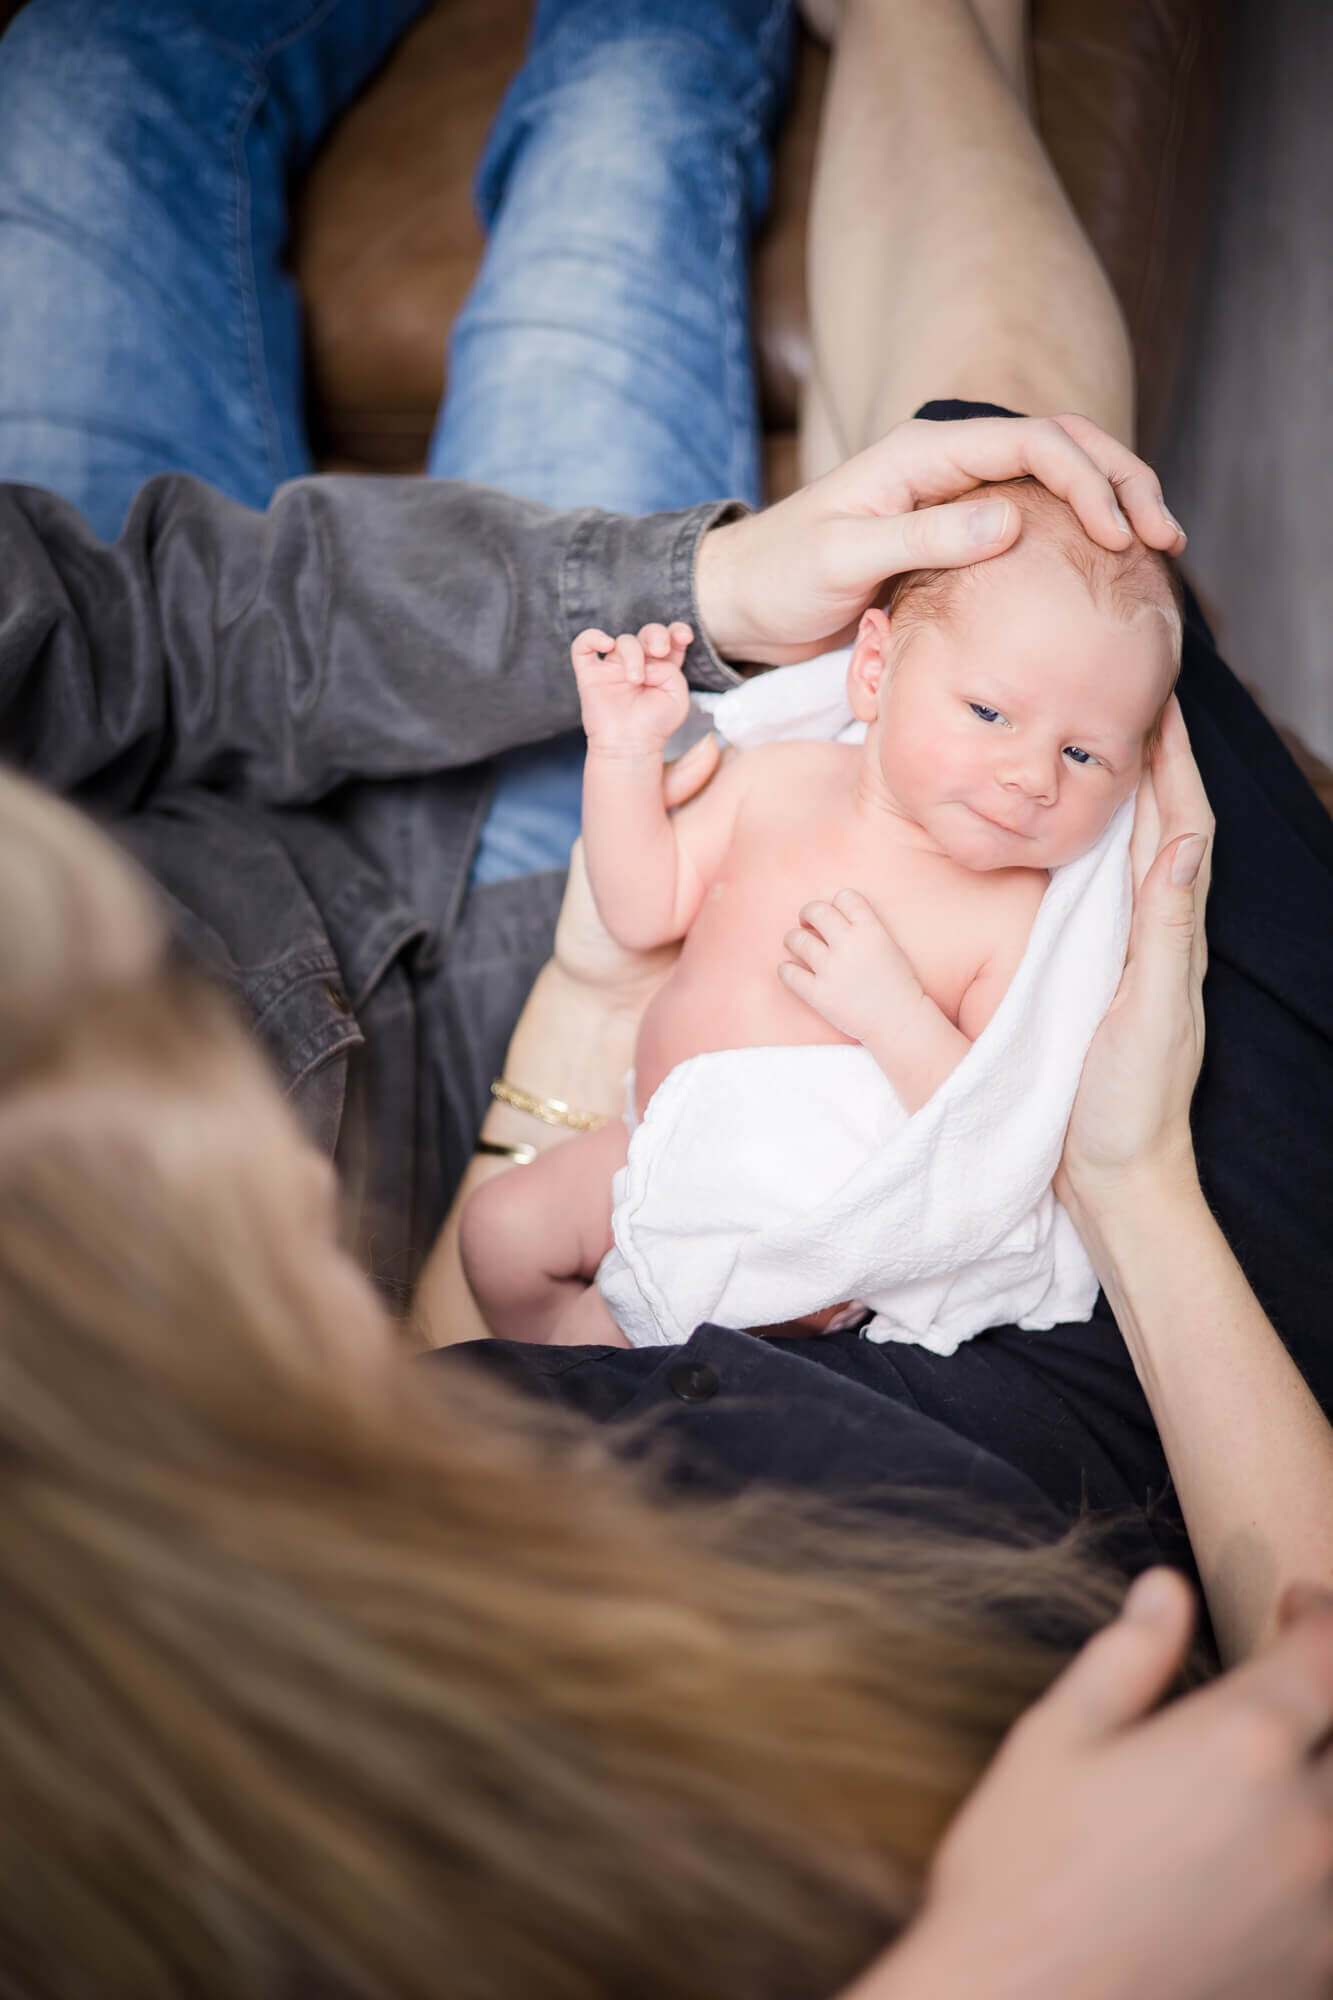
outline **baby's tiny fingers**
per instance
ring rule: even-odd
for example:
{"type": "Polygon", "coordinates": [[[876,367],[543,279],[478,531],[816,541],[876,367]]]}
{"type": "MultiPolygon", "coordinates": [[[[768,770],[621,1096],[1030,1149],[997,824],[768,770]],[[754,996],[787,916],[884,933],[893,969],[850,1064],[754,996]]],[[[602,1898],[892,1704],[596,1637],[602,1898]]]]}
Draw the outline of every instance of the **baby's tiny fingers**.
{"type": "Polygon", "coordinates": [[[614,649],[614,641],[609,635],[597,628],[588,628],[578,634],[572,643],[571,652],[576,660],[589,658],[610,652],[614,649]]]}
{"type": "Polygon", "coordinates": [[[674,621],[670,628],[670,634],[673,645],[683,650],[687,649],[693,641],[694,635],[692,627],[686,621],[674,621]]]}
{"type": "Polygon", "coordinates": [[[818,949],[827,949],[822,938],[809,929],[795,929],[786,934],[783,941],[784,947],[793,959],[807,966],[818,949]]]}
{"type": "Polygon", "coordinates": [[[642,685],[644,678],[644,652],[636,635],[622,632],[616,640],[615,650],[630,685],[642,685]]]}
{"type": "Polygon", "coordinates": [[[868,916],[874,918],[876,914],[868,899],[860,892],[851,888],[844,888],[835,893],[832,906],[851,922],[857,922],[868,916]]]}
{"type": "Polygon", "coordinates": [[[806,905],[799,911],[799,920],[802,925],[816,933],[825,942],[830,941],[848,920],[829,901],[817,900],[806,905]]]}
{"type": "Polygon", "coordinates": [[[787,960],[777,967],[778,976],[786,986],[802,998],[807,998],[815,983],[814,974],[804,966],[787,960]]]}
{"type": "Polygon", "coordinates": [[[645,652],[650,658],[664,658],[670,653],[672,642],[666,627],[659,623],[650,623],[641,628],[638,636],[645,652]]]}
{"type": "Polygon", "coordinates": [[[684,685],[680,659],[672,651],[660,656],[648,655],[645,664],[644,677],[648,685],[661,688],[684,685]]]}

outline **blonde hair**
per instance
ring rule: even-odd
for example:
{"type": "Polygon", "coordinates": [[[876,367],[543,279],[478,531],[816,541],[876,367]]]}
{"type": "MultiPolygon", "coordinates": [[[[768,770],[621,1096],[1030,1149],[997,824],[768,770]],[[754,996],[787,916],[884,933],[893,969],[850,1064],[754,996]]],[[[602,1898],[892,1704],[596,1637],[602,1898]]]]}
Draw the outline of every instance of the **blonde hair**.
{"type": "Polygon", "coordinates": [[[694,2000],[707,1991],[774,2000],[832,1993],[913,1913],[938,1836],[1016,1714],[1050,1681],[1073,1639],[1115,1608],[1116,1588],[1079,1547],[949,1540],[920,1525],[856,1529],[770,1495],[671,1506],[580,1423],[502,1392],[460,1367],[425,1371],[396,1354],[373,1300],[330,1285],[311,1244],[285,1236],[256,1178],[212,1142],[232,1091],[259,1074],[245,1034],[215,994],[172,966],[148,894],[98,834],[20,781],[0,778],[0,1735],[0,1983],[29,2000],[218,2000],[301,1988],[410,2000],[694,2000]]]}

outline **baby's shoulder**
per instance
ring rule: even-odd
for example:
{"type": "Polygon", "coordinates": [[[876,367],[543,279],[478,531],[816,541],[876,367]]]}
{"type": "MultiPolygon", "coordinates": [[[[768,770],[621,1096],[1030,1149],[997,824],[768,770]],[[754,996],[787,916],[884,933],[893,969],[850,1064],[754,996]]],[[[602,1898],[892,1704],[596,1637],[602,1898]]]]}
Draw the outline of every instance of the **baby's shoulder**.
{"type": "Polygon", "coordinates": [[[1010,942],[1025,943],[1049,882],[1048,871],[1032,868],[1016,868],[990,872],[974,879],[980,889],[979,904],[985,916],[981,929],[989,951],[1010,942]]]}
{"type": "Polygon", "coordinates": [[[856,753],[852,747],[834,742],[803,740],[761,743],[742,751],[732,753],[738,774],[748,792],[760,798],[771,796],[791,801],[793,784],[808,788],[812,782],[845,783],[854,773],[856,753]]]}

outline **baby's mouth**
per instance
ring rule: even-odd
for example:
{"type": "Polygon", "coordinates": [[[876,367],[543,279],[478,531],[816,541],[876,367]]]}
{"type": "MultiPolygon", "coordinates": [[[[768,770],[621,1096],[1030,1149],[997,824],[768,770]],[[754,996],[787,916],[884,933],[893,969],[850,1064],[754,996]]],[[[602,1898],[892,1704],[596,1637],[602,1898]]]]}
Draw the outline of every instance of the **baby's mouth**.
{"type": "Polygon", "coordinates": [[[991,826],[1016,838],[1028,839],[1032,837],[1022,829],[982,811],[977,808],[970,808],[975,815],[991,826]]]}

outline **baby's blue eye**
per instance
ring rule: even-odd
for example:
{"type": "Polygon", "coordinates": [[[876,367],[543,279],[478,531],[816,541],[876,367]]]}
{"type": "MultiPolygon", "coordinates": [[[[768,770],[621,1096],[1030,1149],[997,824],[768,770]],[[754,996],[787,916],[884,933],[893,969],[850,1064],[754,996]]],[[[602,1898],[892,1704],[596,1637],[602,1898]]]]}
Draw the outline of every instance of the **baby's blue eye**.
{"type": "Polygon", "coordinates": [[[969,704],[972,712],[985,722],[993,722],[999,720],[999,712],[982,704],[973,702],[969,704]]]}
{"type": "Polygon", "coordinates": [[[1085,764],[1092,760],[1089,753],[1076,746],[1066,746],[1064,754],[1079,764],[1085,764]]]}

